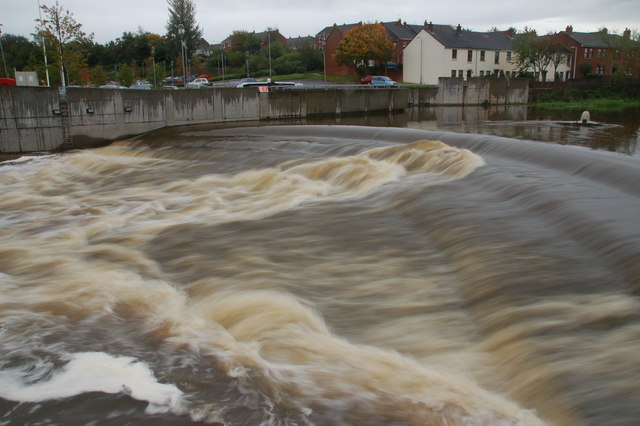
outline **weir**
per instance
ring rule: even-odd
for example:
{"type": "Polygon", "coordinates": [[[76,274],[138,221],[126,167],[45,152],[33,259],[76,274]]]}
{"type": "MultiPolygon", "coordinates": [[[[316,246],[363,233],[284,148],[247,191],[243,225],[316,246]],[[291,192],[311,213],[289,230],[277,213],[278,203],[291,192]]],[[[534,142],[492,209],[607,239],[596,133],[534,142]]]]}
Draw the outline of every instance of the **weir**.
{"type": "Polygon", "coordinates": [[[397,89],[372,88],[367,86],[336,86],[301,88],[270,88],[270,92],[261,92],[256,88],[239,89],[228,87],[172,91],[115,90],[80,88],[67,88],[65,96],[61,97],[56,88],[0,86],[0,153],[16,153],[97,147],[127,137],[166,127],[196,124],[208,124],[279,119],[402,111],[409,106],[424,105],[501,105],[526,104],[528,96],[528,83],[526,79],[473,78],[466,81],[455,78],[443,78],[437,87],[410,86],[397,89]]]}

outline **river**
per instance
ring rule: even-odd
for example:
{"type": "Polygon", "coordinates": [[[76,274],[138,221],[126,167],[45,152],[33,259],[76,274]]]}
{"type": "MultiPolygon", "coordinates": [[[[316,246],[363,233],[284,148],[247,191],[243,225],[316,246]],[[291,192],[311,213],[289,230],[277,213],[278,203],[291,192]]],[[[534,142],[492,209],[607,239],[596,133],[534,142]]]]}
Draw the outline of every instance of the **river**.
{"type": "Polygon", "coordinates": [[[496,120],[476,120],[462,133],[445,132],[437,114],[419,112],[369,118],[381,127],[348,126],[350,117],[337,124],[217,128],[202,126],[167,129],[96,149],[0,162],[0,425],[54,424],[405,425],[634,425],[640,418],[640,167],[633,143],[591,149],[476,133],[476,128],[507,129],[496,120]],[[398,128],[389,127],[389,120],[402,120],[398,128]]]}

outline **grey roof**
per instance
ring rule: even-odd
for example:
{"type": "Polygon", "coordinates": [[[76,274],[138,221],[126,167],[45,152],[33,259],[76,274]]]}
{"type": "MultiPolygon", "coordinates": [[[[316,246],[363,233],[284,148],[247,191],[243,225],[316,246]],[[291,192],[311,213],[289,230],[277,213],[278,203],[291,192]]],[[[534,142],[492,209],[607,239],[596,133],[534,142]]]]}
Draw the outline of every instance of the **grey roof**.
{"type": "Polygon", "coordinates": [[[291,48],[297,48],[305,43],[313,46],[315,42],[315,41],[314,37],[310,36],[304,36],[306,37],[298,36],[300,37],[290,38],[287,41],[287,45],[291,48]]]}
{"type": "MultiPolygon", "coordinates": [[[[610,46],[605,41],[603,37],[603,33],[601,32],[582,33],[562,31],[565,34],[574,40],[582,46],[586,47],[605,48],[610,46]]],[[[610,34],[606,37],[615,38],[620,38],[621,36],[613,34],[610,34]]]]}
{"type": "Polygon", "coordinates": [[[513,38],[509,35],[507,31],[485,32],[477,32],[465,30],[457,31],[454,27],[447,25],[435,25],[434,23],[432,32],[427,28],[423,28],[445,47],[452,48],[484,49],[491,50],[512,50],[512,44],[513,38]]]}
{"type": "Polygon", "coordinates": [[[415,26],[408,25],[399,21],[394,21],[392,22],[382,22],[386,29],[389,37],[392,40],[412,40],[418,33],[411,27],[417,27],[415,26]]]}
{"type": "Polygon", "coordinates": [[[328,36],[334,28],[338,29],[339,32],[343,34],[355,26],[362,24],[362,22],[358,22],[360,23],[346,24],[338,25],[334,23],[332,26],[325,27],[325,28],[316,34],[316,37],[323,35],[321,34],[325,34],[328,36]]]}

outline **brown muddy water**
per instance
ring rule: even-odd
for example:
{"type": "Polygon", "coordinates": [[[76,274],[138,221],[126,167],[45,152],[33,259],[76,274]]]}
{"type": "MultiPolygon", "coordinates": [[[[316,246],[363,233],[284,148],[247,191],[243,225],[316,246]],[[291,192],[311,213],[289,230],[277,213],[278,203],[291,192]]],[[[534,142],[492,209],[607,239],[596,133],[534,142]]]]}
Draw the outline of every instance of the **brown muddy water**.
{"type": "MultiPolygon", "coordinates": [[[[0,162],[0,425],[70,424],[387,425],[635,425],[640,415],[640,164],[632,152],[612,152],[502,137],[417,129],[434,120],[408,116],[403,128],[327,125],[168,129],[96,149],[0,162]]],[[[499,130],[497,123],[473,124],[499,130]]]]}

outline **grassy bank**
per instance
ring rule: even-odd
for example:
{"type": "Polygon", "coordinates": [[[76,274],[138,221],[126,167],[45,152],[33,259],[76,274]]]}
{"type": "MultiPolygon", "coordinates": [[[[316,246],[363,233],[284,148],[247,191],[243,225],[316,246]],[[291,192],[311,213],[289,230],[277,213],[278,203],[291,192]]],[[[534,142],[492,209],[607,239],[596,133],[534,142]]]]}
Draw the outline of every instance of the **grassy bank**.
{"type": "Polygon", "coordinates": [[[573,110],[584,109],[596,111],[608,112],[621,111],[631,109],[640,109],[640,97],[637,93],[637,89],[632,91],[625,87],[606,87],[595,89],[584,89],[568,88],[558,89],[543,93],[538,94],[536,102],[534,102],[534,106],[542,109],[553,110],[573,110]]]}
{"type": "Polygon", "coordinates": [[[540,101],[533,104],[538,108],[550,110],[584,110],[608,112],[621,111],[631,109],[640,109],[640,99],[603,98],[598,98],[594,99],[588,99],[577,101],[540,101]]]}

